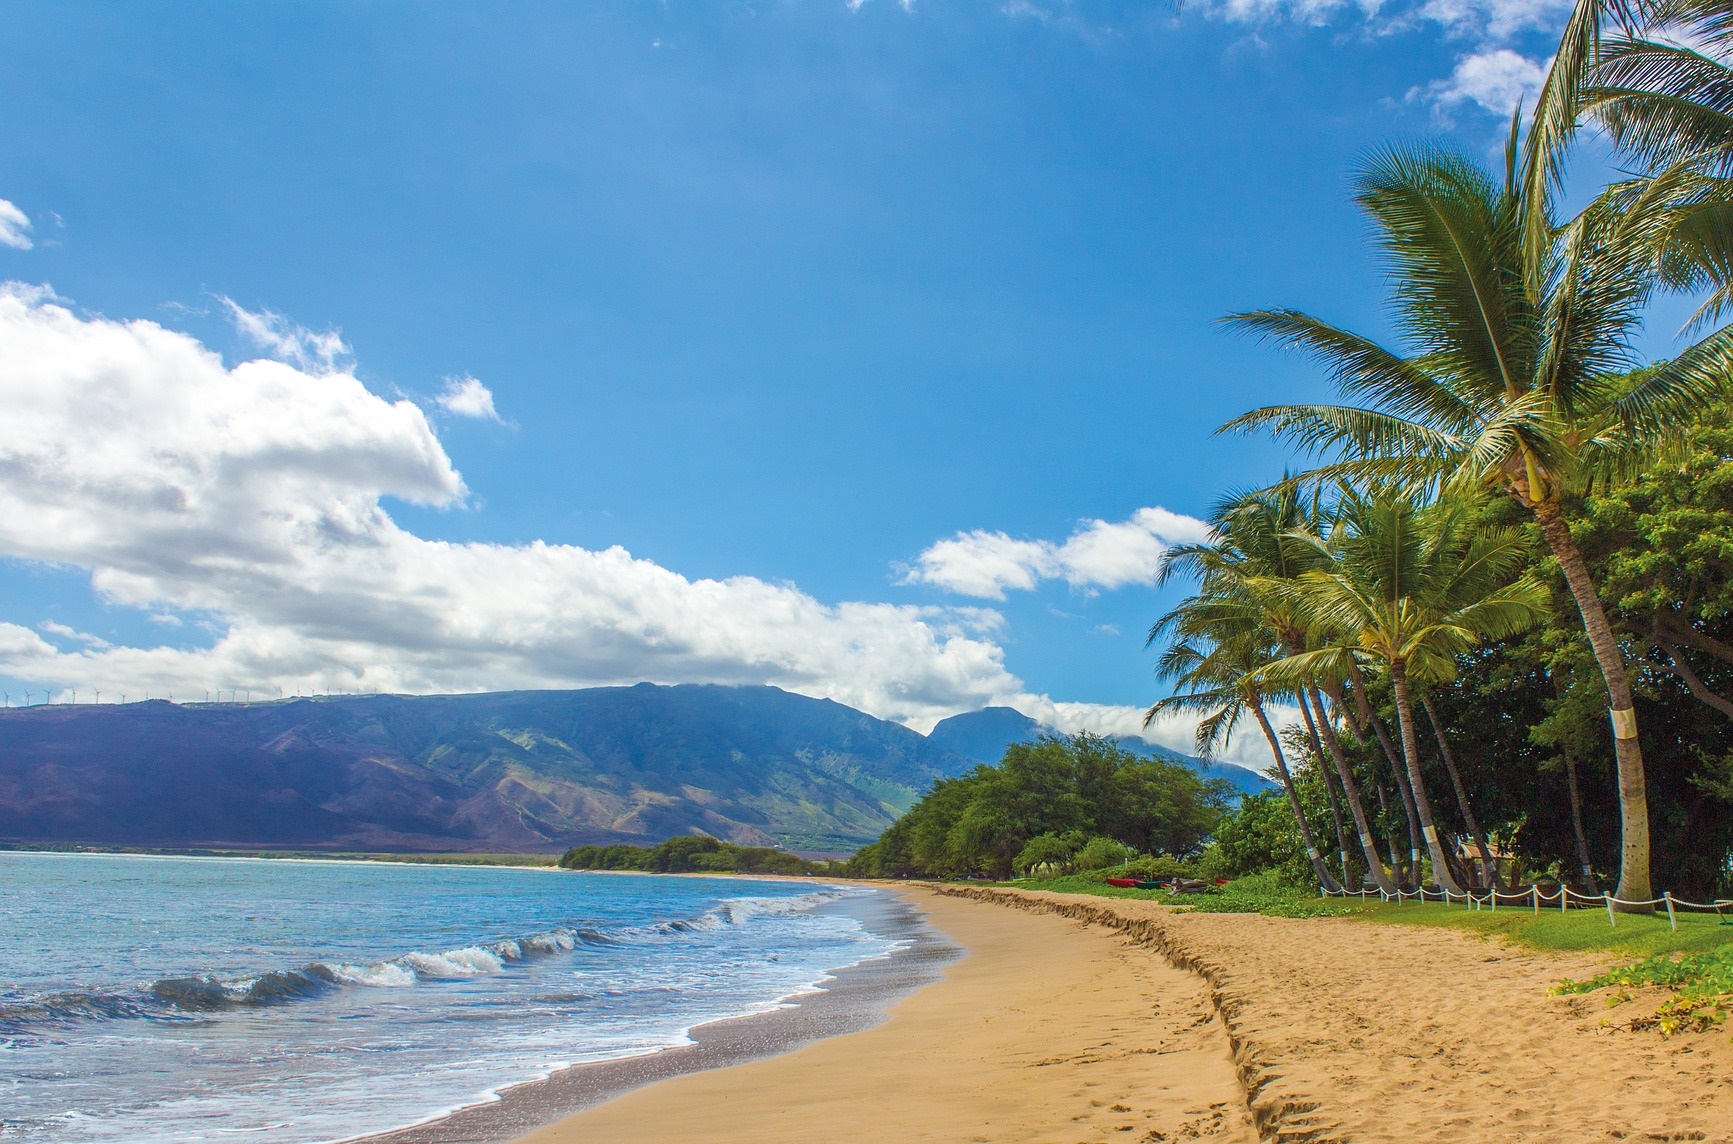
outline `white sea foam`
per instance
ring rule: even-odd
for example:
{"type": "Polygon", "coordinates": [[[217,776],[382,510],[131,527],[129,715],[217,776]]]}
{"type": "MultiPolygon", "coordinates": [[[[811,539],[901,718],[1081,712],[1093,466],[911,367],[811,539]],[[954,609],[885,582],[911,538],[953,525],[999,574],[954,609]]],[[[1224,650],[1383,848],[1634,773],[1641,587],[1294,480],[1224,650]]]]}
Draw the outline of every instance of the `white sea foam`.
{"type": "Polygon", "coordinates": [[[24,1144],[85,1144],[112,1139],[153,1144],[231,1133],[266,1144],[332,1139],[413,1123],[572,1063],[637,1055],[684,1043],[696,1024],[773,1008],[823,981],[831,968],[880,955],[892,945],[823,906],[852,891],[757,883],[750,888],[720,879],[607,878],[506,870],[152,859],[129,879],[125,858],[0,854],[0,930],[35,941],[0,943],[0,980],[22,987],[5,998],[34,1004],[0,1010],[0,1091],[7,1091],[7,1140],[24,1144]],[[92,1114],[74,1127],[45,1117],[75,1106],[92,1114]]]}

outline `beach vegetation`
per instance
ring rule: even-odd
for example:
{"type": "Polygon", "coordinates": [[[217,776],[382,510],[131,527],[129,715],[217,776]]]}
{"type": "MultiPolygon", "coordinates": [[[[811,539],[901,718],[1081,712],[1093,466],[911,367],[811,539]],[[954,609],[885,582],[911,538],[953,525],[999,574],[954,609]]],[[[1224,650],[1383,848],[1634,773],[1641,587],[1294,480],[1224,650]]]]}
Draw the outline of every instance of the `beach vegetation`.
{"type": "Polygon", "coordinates": [[[1023,768],[1046,747],[937,786],[857,860],[865,872],[1086,879],[1075,855],[1042,835],[1101,834],[1233,883],[1267,875],[1296,893],[1521,890],[1561,885],[1642,916],[1662,890],[1700,902],[1733,897],[1733,326],[1733,126],[1722,95],[1733,88],[1733,8],[1724,0],[1615,4],[1577,3],[1533,113],[1513,115],[1500,165],[1428,140],[1381,147],[1358,163],[1353,188],[1382,260],[1393,335],[1376,340],[1293,307],[1230,314],[1230,327],[1310,359],[1333,397],[1275,403],[1232,419],[1222,431],[1266,434],[1295,447],[1305,467],[1221,497],[1202,540],[1167,549],[1157,580],[1192,586],[1151,628],[1158,677],[1173,688],[1147,715],[1196,718],[1195,751],[1206,760],[1231,750],[1238,734],[1261,739],[1279,795],[1251,795],[1200,825],[1157,800],[1135,828],[1123,821],[1136,793],[1049,767],[1033,782],[1023,768]],[[1623,168],[1579,208],[1566,210],[1559,195],[1577,128],[1590,121],[1606,131],[1623,168]],[[1655,300],[1671,290],[1698,302],[1670,358],[1644,356],[1655,300]]]}
{"type": "Polygon", "coordinates": [[[1046,865],[1069,871],[1091,864],[1120,865],[1141,854],[1185,858],[1197,855],[1228,807],[1232,789],[1225,780],[1207,779],[1183,764],[1142,756],[1104,737],[1085,734],[1067,737],[1052,736],[1010,746],[997,765],[983,765],[961,776],[941,780],[876,842],[858,851],[847,867],[854,874],[872,877],[971,877],[1008,878],[1017,872],[1046,865]]]}
{"type": "Polygon", "coordinates": [[[653,847],[643,847],[627,844],[578,846],[567,850],[557,863],[561,868],[575,870],[669,873],[730,873],[776,875],[811,875],[831,872],[833,864],[805,859],[796,854],[769,847],[743,847],[707,835],[689,834],[674,836],[653,847]]]}

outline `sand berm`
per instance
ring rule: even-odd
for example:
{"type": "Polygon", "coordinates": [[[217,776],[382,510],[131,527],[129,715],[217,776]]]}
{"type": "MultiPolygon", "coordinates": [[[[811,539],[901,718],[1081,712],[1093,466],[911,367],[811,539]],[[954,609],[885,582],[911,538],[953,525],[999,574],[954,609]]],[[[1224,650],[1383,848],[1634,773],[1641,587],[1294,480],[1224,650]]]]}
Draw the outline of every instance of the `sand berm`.
{"type": "Polygon", "coordinates": [[[1552,996],[1548,988],[1562,977],[1587,977],[1613,963],[1607,957],[1533,952],[1456,930],[1384,925],[1339,918],[1301,920],[1182,912],[1155,903],[980,887],[909,887],[933,925],[969,950],[938,982],[905,998],[877,1028],[812,1043],[792,1053],[651,1084],[529,1135],[522,1144],[673,1141],[899,1144],[904,1141],[1047,1142],[1431,1142],[1733,1141],[1733,1049],[1725,1031],[1671,1037],[1607,1027],[1602,998],[1552,996]]]}

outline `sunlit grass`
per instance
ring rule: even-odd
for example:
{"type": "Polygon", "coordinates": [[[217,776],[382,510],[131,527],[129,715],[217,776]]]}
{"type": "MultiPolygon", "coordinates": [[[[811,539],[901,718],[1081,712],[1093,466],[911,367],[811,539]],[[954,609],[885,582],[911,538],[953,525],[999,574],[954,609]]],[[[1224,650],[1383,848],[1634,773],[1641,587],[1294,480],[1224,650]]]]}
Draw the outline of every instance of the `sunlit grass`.
{"type": "Polygon", "coordinates": [[[1360,920],[1379,923],[1463,929],[1508,939],[1520,945],[1547,950],[1615,953],[1636,958],[1708,950],[1733,944],[1733,925],[1720,925],[1715,914],[1679,912],[1677,933],[1671,929],[1665,911],[1652,915],[1618,914],[1612,923],[1602,908],[1547,909],[1543,903],[1538,916],[1530,906],[1501,905],[1496,911],[1435,903],[1398,905],[1374,901],[1353,913],[1360,920]]]}

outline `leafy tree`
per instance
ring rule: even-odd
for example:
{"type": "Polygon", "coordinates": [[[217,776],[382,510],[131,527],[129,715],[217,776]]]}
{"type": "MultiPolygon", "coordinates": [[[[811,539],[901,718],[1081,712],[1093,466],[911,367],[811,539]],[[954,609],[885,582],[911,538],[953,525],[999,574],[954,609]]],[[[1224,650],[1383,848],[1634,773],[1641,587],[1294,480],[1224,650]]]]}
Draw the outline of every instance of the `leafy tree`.
{"type": "Polygon", "coordinates": [[[1312,541],[1333,555],[1332,564],[1311,570],[1296,579],[1273,581],[1270,589],[1288,597],[1327,643],[1322,647],[1274,662],[1259,673],[1279,683],[1312,678],[1346,678],[1357,659],[1387,672],[1395,699],[1405,765],[1437,882],[1451,892],[1462,893],[1450,871],[1422,776],[1411,681],[1423,686],[1455,676],[1455,657],[1487,639],[1504,638],[1540,621],[1547,596],[1543,585],[1515,574],[1527,555],[1523,536],[1512,530],[1492,531],[1481,527],[1451,502],[1423,510],[1413,495],[1387,491],[1367,496],[1345,488],[1330,537],[1312,541]]]}
{"type": "Polygon", "coordinates": [[[1679,427],[1693,410],[1718,392],[1733,363],[1733,341],[1722,331],[1638,375],[1631,344],[1655,281],[1654,250],[1667,218],[1664,202],[1638,191],[1609,192],[1562,227],[1552,219],[1550,196],[1530,194],[1532,166],[1520,163],[1514,122],[1502,185],[1454,151],[1431,144],[1391,149],[1374,156],[1359,174],[1357,200],[1375,223],[1392,272],[1396,320],[1408,352],[1396,351],[1297,311],[1274,309],[1230,317],[1238,327],[1305,351],[1323,363],[1344,395],[1365,404],[1275,406],[1247,413],[1224,428],[1265,429],[1302,446],[1338,454],[1318,475],[1361,482],[1399,479],[1440,484],[1452,497],[1499,489],[1531,513],[1566,579],[1609,694],[1618,762],[1623,841],[1619,897],[1651,896],[1648,806],[1629,670],[1565,513],[1573,496],[1595,480],[1630,474],[1678,439],[1679,427]]]}
{"type": "Polygon", "coordinates": [[[1024,846],[1014,861],[1014,869],[1020,873],[1027,873],[1044,866],[1056,867],[1060,872],[1070,872],[1073,867],[1073,859],[1085,840],[1080,832],[1068,832],[1064,835],[1048,832],[1030,839],[1024,846]]]}
{"type": "MultiPolygon", "coordinates": [[[[1179,710],[1200,713],[1196,735],[1196,748],[1202,758],[1210,758],[1218,747],[1227,745],[1238,722],[1250,711],[1273,754],[1273,768],[1279,777],[1313,872],[1321,886],[1333,892],[1342,888],[1326,866],[1300,802],[1295,782],[1276,732],[1266,712],[1263,689],[1253,680],[1256,673],[1275,659],[1268,646],[1260,646],[1255,633],[1247,636],[1230,629],[1221,632],[1227,639],[1206,651],[1191,643],[1176,643],[1163,654],[1157,675],[1176,680],[1184,690],[1152,706],[1145,722],[1164,712],[1179,710]]],[[[1188,619],[1176,617],[1173,625],[1202,633],[1210,629],[1207,618],[1188,619]]],[[[1181,604],[1176,612],[1189,607],[1190,601],[1181,604]]]]}
{"type": "MultiPolygon", "coordinates": [[[[1182,637],[1201,637],[1230,645],[1272,643],[1288,656],[1306,651],[1312,639],[1305,616],[1290,596],[1271,588],[1315,569],[1326,556],[1306,538],[1313,533],[1312,515],[1291,484],[1270,491],[1230,496],[1212,514],[1212,537],[1205,543],[1177,546],[1168,552],[1161,566],[1161,581],[1181,571],[1197,577],[1201,591],[1158,621],[1150,634],[1151,642],[1170,632],[1182,637]]],[[[1388,893],[1396,888],[1381,864],[1360,791],[1315,679],[1295,677],[1285,681],[1301,705],[1302,716],[1319,758],[1328,753],[1357,831],[1368,873],[1388,893]]],[[[1341,846],[1344,881],[1353,881],[1346,845],[1341,846]]],[[[1242,647],[1234,654],[1254,654],[1249,647],[1242,647]]]]}
{"type": "Polygon", "coordinates": [[[1087,838],[1100,836],[1137,851],[1152,847],[1175,856],[1196,853],[1225,810],[1232,787],[1220,780],[1205,780],[1188,767],[1138,755],[1105,738],[1086,734],[1063,738],[1050,737],[1010,746],[998,766],[982,766],[961,777],[940,781],[875,843],[862,849],[850,863],[850,871],[869,876],[935,876],[986,875],[1001,878],[1044,861],[1075,861],[1087,838]]]}
{"type": "Polygon", "coordinates": [[[1281,872],[1285,880],[1300,886],[1309,885],[1313,873],[1293,818],[1275,791],[1244,796],[1236,810],[1221,821],[1203,861],[1204,868],[1212,876],[1232,878],[1274,869],[1281,872]]]}
{"type": "Polygon", "coordinates": [[[1095,870],[1127,864],[1136,853],[1134,848],[1116,839],[1102,836],[1094,836],[1077,853],[1074,860],[1075,868],[1081,870],[1095,870]]]}

